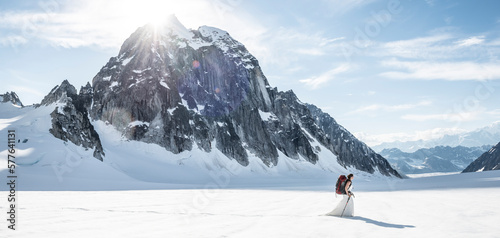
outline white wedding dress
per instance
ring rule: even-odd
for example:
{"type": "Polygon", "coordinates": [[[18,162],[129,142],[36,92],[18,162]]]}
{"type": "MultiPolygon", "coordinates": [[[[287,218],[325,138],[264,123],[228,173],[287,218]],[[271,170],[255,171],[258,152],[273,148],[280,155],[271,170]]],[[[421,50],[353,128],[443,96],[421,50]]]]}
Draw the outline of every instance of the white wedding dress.
{"type": "Polygon", "coordinates": [[[342,195],[342,199],[332,211],[326,214],[326,215],[333,216],[352,217],[354,216],[354,197],[352,196],[351,195],[350,200],[348,195],[342,195]]]}

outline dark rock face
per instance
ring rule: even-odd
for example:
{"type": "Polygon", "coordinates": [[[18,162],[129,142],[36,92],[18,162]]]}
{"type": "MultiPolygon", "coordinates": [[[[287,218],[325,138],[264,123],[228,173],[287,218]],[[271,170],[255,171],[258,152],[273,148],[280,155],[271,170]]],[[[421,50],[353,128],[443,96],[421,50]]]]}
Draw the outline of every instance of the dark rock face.
{"type": "Polygon", "coordinates": [[[94,149],[93,156],[102,161],[105,154],[97,132],[95,131],[93,126],[90,122],[87,109],[90,105],[92,101],[92,89],[89,84],[81,89],[79,95],[76,94],[76,89],[66,80],[59,86],[57,86],[42,100],[41,105],[49,105],[56,102],[64,104],[59,106],[51,113],[52,121],[52,128],[48,131],[57,138],[66,141],[70,141],[76,145],[89,149],[94,149]]]}
{"type": "Polygon", "coordinates": [[[429,149],[420,149],[412,153],[407,153],[395,148],[391,149],[385,149],[379,153],[386,158],[396,169],[404,173],[411,174],[441,172],[456,172],[461,171],[471,163],[476,158],[490,148],[490,146],[472,147],[456,146],[458,147],[442,146],[437,146],[429,149]]]}
{"type": "Polygon", "coordinates": [[[483,154],[463,170],[463,172],[476,172],[481,171],[496,170],[500,170],[500,143],[499,143],[493,147],[488,151],[483,154]]]}
{"type": "Polygon", "coordinates": [[[87,110],[87,112],[90,110],[93,98],[93,89],[89,82],[87,82],[86,86],[82,86],[80,89],[77,102],[78,104],[78,108],[87,110]]]}
{"type": "Polygon", "coordinates": [[[4,94],[0,94],[0,102],[4,103],[8,103],[9,102],[15,105],[22,107],[24,106],[20,100],[18,96],[15,92],[11,91],[10,93],[8,92],[7,92],[4,94]]]}
{"type": "Polygon", "coordinates": [[[339,124],[331,117],[326,113],[322,112],[320,109],[313,105],[307,104],[307,107],[311,110],[312,119],[319,126],[319,131],[323,132],[319,138],[321,138],[327,146],[326,147],[336,155],[337,155],[339,164],[345,167],[348,166],[352,166],[359,170],[372,173],[376,170],[387,176],[391,176],[402,177],[399,173],[391,167],[387,160],[375,152],[365,144],[357,139],[352,134],[339,124]]]}
{"type": "Polygon", "coordinates": [[[281,151],[287,156],[294,159],[298,159],[299,155],[308,161],[314,164],[318,161],[317,149],[310,144],[315,140],[307,134],[307,129],[314,135],[316,127],[312,126],[308,121],[311,117],[310,113],[306,106],[298,100],[298,99],[292,91],[282,92],[278,92],[277,89],[273,89],[271,95],[273,103],[273,116],[267,120],[267,126],[270,131],[272,141],[278,148],[281,151]]]}
{"type": "Polygon", "coordinates": [[[175,153],[193,149],[194,145],[208,152],[212,150],[212,141],[215,140],[217,148],[243,165],[248,165],[248,151],[263,159],[266,164],[276,164],[278,154],[259,115],[259,110],[269,110],[271,106],[267,91],[268,83],[254,57],[250,55],[243,45],[231,38],[227,33],[214,28],[202,27],[198,30],[188,31],[180,26],[171,26],[164,29],[157,29],[148,25],[138,29],[123,45],[118,57],[113,57],[93,79],[94,99],[91,115],[93,119],[107,121],[125,134],[128,138],[158,144],[175,153]],[[186,34],[190,35],[186,38],[182,38],[186,34]]]}

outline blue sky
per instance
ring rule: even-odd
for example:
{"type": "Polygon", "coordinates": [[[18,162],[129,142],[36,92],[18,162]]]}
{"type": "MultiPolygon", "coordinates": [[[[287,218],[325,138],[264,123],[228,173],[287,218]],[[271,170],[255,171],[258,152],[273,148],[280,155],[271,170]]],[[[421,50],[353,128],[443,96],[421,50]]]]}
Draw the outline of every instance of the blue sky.
{"type": "Polygon", "coordinates": [[[202,25],[214,26],[227,31],[237,40],[243,43],[258,60],[271,85],[281,90],[293,90],[303,102],[315,104],[335,118],[338,122],[371,146],[383,141],[425,139],[476,129],[500,120],[500,1],[489,0],[477,1],[419,0],[357,0],[273,1],[221,0],[162,1],[152,0],[135,1],[61,0],[1,1],[0,6],[0,91],[16,91],[24,104],[37,103],[56,85],[67,79],[78,88],[90,81],[112,56],[116,56],[123,41],[138,27],[174,13],[186,27],[195,29],[202,25]]]}

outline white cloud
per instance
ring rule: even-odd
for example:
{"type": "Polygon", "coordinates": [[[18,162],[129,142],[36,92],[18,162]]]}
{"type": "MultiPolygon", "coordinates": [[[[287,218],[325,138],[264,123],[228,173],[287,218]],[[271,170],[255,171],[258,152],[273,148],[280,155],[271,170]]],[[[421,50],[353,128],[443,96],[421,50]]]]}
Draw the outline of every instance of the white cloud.
{"type": "Polygon", "coordinates": [[[291,73],[290,69],[296,68],[307,64],[309,60],[313,59],[317,62],[317,57],[331,56],[336,53],[340,55],[339,45],[337,42],[343,40],[345,37],[326,37],[323,33],[311,31],[312,30],[300,27],[296,28],[275,27],[267,30],[258,35],[253,36],[241,42],[249,49],[252,54],[256,56],[263,65],[271,65],[281,72],[291,73]],[[299,62],[301,64],[295,64],[299,62]]]}
{"type": "Polygon", "coordinates": [[[396,79],[414,79],[431,80],[438,79],[454,81],[455,80],[491,80],[500,79],[500,68],[498,62],[479,63],[470,61],[460,62],[442,62],[420,61],[409,61],[390,60],[381,62],[383,66],[405,70],[403,71],[389,71],[380,74],[381,76],[396,79]]]}
{"type": "Polygon", "coordinates": [[[482,112],[478,110],[476,111],[472,111],[456,113],[431,114],[410,114],[404,115],[400,118],[407,120],[422,122],[424,121],[435,120],[451,122],[463,122],[477,120],[482,112]]]}
{"type": "Polygon", "coordinates": [[[476,45],[484,43],[485,39],[484,38],[486,37],[482,36],[475,36],[462,40],[456,42],[458,46],[466,47],[474,45],[476,45]]]}
{"type": "Polygon", "coordinates": [[[441,138],[446,135],[454,135],[463,133],[468,131],[458,128],[437,128],[426,130],[419,131],[415,131],[411,133],[393,133],[373,134],[369,134],[361,132],[353,133],[356,137],[370,146],[380,145],[385,142],[392,142],[399,141],[403,142],[407,141],[428,140],[437,139],[441,138]]]}
{"type": "Polygon", "coordinates": [[[426,100],[424,100],[414,104],[406,104],[392,105],[374,104],[360,108],[350,112],[347,113],[349,114],[353,114],[364,113],[372,111],[381,111],[390,112],[406,110],[413,109],[419,107],[432,105],[432,101],[426,100]]]}
{"type": "Polygon", "coordinates": [[[319,43],[319,46],[325,46],[336,41],[344,40],[346,38],[344,37],[339,37],[331,39],[324,38],[323,37],[322,42],[319,43]]]}
{"type": "Polygon", "coordinates": [[[492,110],[485,113],[491,115],[496,116],[500,116],[500,109],[496,109],[492,110]]]}
{"type": "MultiPolygon", "coordinates": [[[[18,11],[0,12],[0,28],[15,32],[14,36],[23,38],[27,41],[37,41],[41,40],[45,43],[55,46],[76,48],[74,47],[97,46],[104,48],[119,48],[125,39],[138,28],[150,22],[163,20],[170,14],[175,14],[185,26],[193,28],[203,25],[210,25],[221,28],[245,39],[251,39],[266,30],[249,16],[239,12],[239,1],[215,2],[204,0],[181,1],[167,0],[122,1],[116,0],[103,1],[93,0],[77,0],[73,1],[59,0],[49,13],[44,7],[27,11],[18,11]]],[[[0,41],[4,46],[9,39],[4,39],[0,41]]]]}
{"type": "Polygon", "coordinates": [[[487,40],[485,35],[480,35],[472,36],[465,38],[460,38],[453,34],[440,32],[434,35],[405,40],[382,43],[377,44],[370,56],[378,58],[391,58],[380,60],[383,66],[390,69],[380,74],[381,76],[396,79],[411,79],[432,80],[436,79],[449,80],[493,80],[500,79],[500,67],[498,67],[500,62],[497,56],[500,52],[500,44],[494,40],[487,40]]]}
{"type": "Polygon", "coordinates": [[[301,49],[292,50],[295,52],[301,54],[307,55],[318,56],[325,55],[325,52],[322,50],[318,48],[313,48],[305,49],[301,48],[301,49]]]}
{"type": "Polygon", "coordinates": [[[419,121],[438,120],[447,120],[449,116],[448,114],[429,114],[425,115],[417,114],[406,114],[408,115],[403,115],[401,118],[406,120],[419,121]]]}
{"type": "Polygon", "coordinates": [[[8,35],[4,37],[0,37],[0,44],[1,46],[12,47],[17,47],[17,46],[26,44],[28,41],[26,38],[19,35],[8,35]]]}
{"type": "Polygon", "coordinates": [[[309,86],[313,89],[317,89],[320,86],[330,81],[336,79],[337,75],[348,71],[352,68],[349,64],[343,64],[339,66],[322,74],[321,75],[306,79],[300,80],[299,81],[309,86]]]}
{"type": "Polygon", "coordinates": [[[425,59],[430,58],[434,59],[441,58],[447,58],[450,56],[442,53],[447,52],[453,51],[457,48],[454,46],[449,44],[449,40],[455,38],[449,34],[439,34],[441,35],[436,35],[405,40],[394,41],[380,44],[374,50],[372,55],[379,57],[384,56],[404,58],[417,59],[425,59]]]}
{"type": "Polygon", "coordinates": [[[491,58],[492,55],[498,55],[500,51],[498,40],[490,39],[483,35],[475,36],[470,36],[466,38],[456,36],[455,34],[440,32],[434,35],[404,40],[394,41],[382,43],[374,43],[372,49],[367,55],[378,58],[383,57],[395,57],[405,59],[432,61],[441,61],[445,60],[452,61],[461,61],[472,59],[491,58]]]}

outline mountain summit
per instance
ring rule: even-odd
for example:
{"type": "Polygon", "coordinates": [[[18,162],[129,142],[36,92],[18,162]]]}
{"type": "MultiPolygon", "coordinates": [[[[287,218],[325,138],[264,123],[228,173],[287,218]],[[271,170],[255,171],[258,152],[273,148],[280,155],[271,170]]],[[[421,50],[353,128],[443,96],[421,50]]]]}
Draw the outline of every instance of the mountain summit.
{"type": "Polygon", "coordinates": [[[8,92],[7,92],[4,94],[0,94],[0,102],[5,103],[9,102],[19,107],[23,107],[24,106],[20,100],[18,96],[15,92],[11,91],[10,93],[8,92]]]}
{"type": "MultiPolygon", "coordinates": [[[[156,144],[175,154],[197,150],[207,153],[218,150],[228,158],[235,160],[242,166],[249,166],[251,156],[260,159],[268,168],[278,165],[280,158],[287,157],[298,161],[302,160],[330,171],[335,168],[320,164],[324,155],[335,158],[338,165],[371,173],[378,172],[387,176],[401,177],[386,160],[357,139],[328,115],[316,107],[301,102],[292,91],[282,92],[270,86],[257,61],[240,42],[233,39],[226,31],[204,25],[196,30],[187,30],[173,15],[163,26],[147,25],[139,28],[125,41],[116,57],[112,57],[93,79],[85,100],[79,95],[75,101],[82,101],[92,120],[102,121],[118,130],[126,139],[156,144]]],[[[97,146],[96,152],[101,160],[105,153],[97,146]]],[[[74,95],[77,90],[70,90],[74,95]]]]}

